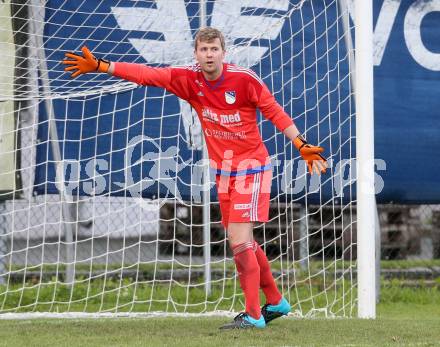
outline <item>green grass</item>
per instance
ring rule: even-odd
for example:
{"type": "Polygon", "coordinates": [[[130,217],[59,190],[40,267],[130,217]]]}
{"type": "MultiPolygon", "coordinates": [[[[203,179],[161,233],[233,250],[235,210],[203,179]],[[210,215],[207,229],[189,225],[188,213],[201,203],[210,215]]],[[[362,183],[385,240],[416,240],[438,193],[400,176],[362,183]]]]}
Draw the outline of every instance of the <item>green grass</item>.
{"type": "Polygon", "coordinates": [[[378,318],[374,320],[344,319],[280,319],[273,322],[265,330],[237,331],[219,331],[218,326],[230,319],[221,317],[183,318],[173,318],[133,319],[129,318],[111,319],[67,319],[12,320],[0,321],[0,346],[176,346],[346,346],[440,346],[440,304],[434,305],[410,304],[378,304],[378,318]]]}
{"type": "MultiPolygon", "coordinates": [[[[333,319],[301,319],[293,317],[277,320],[264,330],[220,332],[217,327],[231,319],[223,317],[196,317],[77,319],[50,319],[0,320],[0,346],[223,346],[440,346],[440,279],[432,281],[405,281],[400,279],[381,280],[381,302],[377,307],[377,320],[367,320],[339,318],[333,319]]],[[[63,312],[94,312],[106,310],[110,312],[146,312],[153,311],[184,312],[198,312],[214,310],[241,310],[243,304],[235,280],[214,281],[212,294],[206,297],[201,280],[193,277],[189,282],[181,281],[177,282],[167,281],[153,283],[147,280],[136,282],[130,277],[120,279],[99,277],[91,281],[78,276],[73,290],[54,277],[41,282],[36,277],[23,283],[19,281],[0,287],[0,310],[7,311],[12,308],[16,312],[38,311],[63,312]]],[[[297,286],[290,289],[290,297],[295,309],[305,314],[313,307],[329,306],[332,313],[340,316],[344,314],[356,317],[356,289],[348,279],[327,274],[326,280],[319,276],[311,280],[305,279],[309,274],[296,271],[297,286]],[[344,300],[339,299],[344,294],[344,300]]],[[[314,263],[311,269],[312,274],[322,268],[340,267],[337,263],[314,263]]],[[[420,266],[418,262],[399,262],[391,265],[403,269],[420,266]]],[[[227,274],[233,276],[233,268],[228,269],[227,274]]],[[[143,271],[150,271],[149,265],[143,271]]]]}
{"type": "MultiPolygon", "coordinates": [[[[100,311],[119,312],[145,312],[156,311],[197,313],[216,310],[233,310],[238,311],[243,309],[243,299],[237,282],[233,279],[216,282],[212,284],[212,293],[207,297],[203,284],[189,286],[183,283],[167,282],[151,284],[153,282],[134,282],[130,277],[120,281],[112,279],[77,282],[74,287],[70,288],[63,283],[54,281],[45,283],[18,283],[0,287],[0,311],[11,312],[47,311],[52,312],[96,312],[100,311]]],[[[349,309],[356,293],[354,288],[349,281],[342,279],[334,284],[331,280],[325,283],[322,279],[301,283],[289,291],[293,302],[299,303],[298,308],[306,314],[312,307],[322,307],[331,305],[331,311],[337,315],[341,315],[343,310],[349,309]]]]}
{"type": "MultiPolygon", "coordinates": [[[[177,281],[170,277],[170,271],[165,279],[145,280],[136,280],[131,277],[120,278],[101,275],[91,278],[77,276],[74,287],[69,287],[55,277],[43,279],[29,279],[25,282],[18,281],[0,285],[0,312],[36,312],[40,311],[59,312],[145,312],[156,311],[197,313],[216,310],[232,310],[239,311],[244,307],[238,284],[234,278],[234,272],[230,271],[223,280],[214,280],[212,284],[212,293],[208,297],[205,293],[202,278],[193,277],[186,281],[181,279],[177,281]]],[[[318,307],[330,307],[331,313],[337,316],[356,315],[352,308],[356,297],[356,287],[350,280],[334,273],[326,272],[326,279],[316,270],[316,276],[311,271],[311,279],[308,272],[297,271],[290,278],[283,276],[284,286],[283,290],[304,316],[312,309],[318,307]],[[295,281],[296,286],[287,288],[288,283],[292,285],[295,281]]],[[[396,302],[409,303],[432,304],[440,302],[440,277],[432,281],[411,281],[411,287],[404,281],[399,279],[389,280],[382,280],[381,296],[384,302],[392,303],[396,302]],[[413,288],[417,289],[415,296],[413,288]]]]}
{"type": "MultiPolygon", "coordinates": [[[[87,275],[94,274],[97,276],[106,272],[108,276],[131,276],[133,271],[137,272],[140,277],[149,278],[156,272],[173,270],[185,272],[192,271],[204,271],[204,264],[191,263],[181,264],[174,261],[166,260],[145,263],[125,264],[92,264],[85,262],[75,264],[75,272],[80,275],[82,274],[87,275]]],[[[25,269],[23,266],[15,265],[7,266],[17,279],[27,274],[27,276],[39,276],[40,274],[44,277],[53,276],[56,274],[64,275],[67,267],[63,264],[40,264],[36,265],[28,265],[25,269]]],[[[381,270],[394,269],[405,270],[413,268],[436,268],[440,267],[440,259],[432,260],[385,260],[381,261],[381,270]]],[[[354,261],[338,259],[336,260],[328,261],[311,260],[307,265],[307,272],[316,273],[324,269],[329,273],[339,270],[346,270],[350,267],[354,269],[356,265],[354,261]]],[[[271,262],[271,267],[274,272],[294,270],[300,273],[301,269],[297,262],[275,260],[271,262]]],[[[211,271],[223,274],[231,275],[235,270],[235,264],[231,261],[222,261],[211,264],[211,271]]]]}
{"type": "Polygon", "coordinates": [[[436,259],[424,260],[417,259],[415,260],[385,260],[381,261],[381,268],[384,269],[405,269],[421,267],[428,267],[426,268],[439,267],[440,265],[440,259],[436,259]]]}

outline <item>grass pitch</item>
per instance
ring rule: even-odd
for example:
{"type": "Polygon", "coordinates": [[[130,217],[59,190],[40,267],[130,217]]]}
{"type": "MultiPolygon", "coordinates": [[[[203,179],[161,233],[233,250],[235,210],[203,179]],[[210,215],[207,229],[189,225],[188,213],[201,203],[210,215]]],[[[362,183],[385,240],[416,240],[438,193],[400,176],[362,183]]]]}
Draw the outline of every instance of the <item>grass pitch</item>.
{"type": "MultiPolygon", "coordinates": [[[[274,321],[265,330],[221,331],[217,328],[231,319],[223,317],[109,318],[90,319],[44,319],[0,320],[0,346],[180,346],[271,346],[379,346],[440,346],[440,277],[430,281],[421,280],[409,282],[397,279],[381,281],[381,302],[377,307],[377,320],[345,319],[300,319],[291,317],[274,321]]],[[[43,283],[39,282],[13,283],[0,289],[0,301],[4,310],[20,306],[19,312],[41,311],[58,312],[96,312],[106,309],[110,312],[142,312],[166,310],[169,297],[181,313],[187,301],[202,302],[222,296],[225,302],[220,302],[217,308],[241,310],[243,305],[237,301],[230,303],[235,292],[234,283],[229,283],[220,291],[215,289],[212,297],[205,298],[203,289],[193,288],[188,292],[186,288],[156,285],[154,290],[140,284],[135,285],[128,279],[77,283],[71,292],[59,282],[43,283]],[[148,305],[148,299],[152,294],[155,299],[154,305],[148,305]]],[[[323,290],[324,283],[316,281],[307,285],[296,286],[290,294],[291,298],[305,298],[312,293],[316,307],[323,307],[326,301],[333,303],[332,309],[341,316],[345,309],[350,313],[350,307],[339,301],[334,304],[333,297],[339,297],[334,289],[323,290]]],[[[355,294],[355,287],[349,282],[342,279],[337,290],[342,290],[349,304],[354,304],[351,293],[355,294]]],[[[303,314],[308,312],[310,303],[304,300],[301,306],[303,314]]],[[[200,307],[196,306],[186,312],[196,312],[200,307]]],[[[298,303],[293,308],[298,310],[298,303]]]]}
{"type": "Polygon", "coordinates": [[[440,304],[393,303],[378,305],[378,318],[374,320],[344,319],[279,319],[273,322],[265,330],[221,331],[217,328],[229,318],[170,318],[159,318],[137,319],[128,318],[110,319],[66,319],[8,320],[0,321],[0,346],[176,346],[346,346],[440,346],[440,304]]]}

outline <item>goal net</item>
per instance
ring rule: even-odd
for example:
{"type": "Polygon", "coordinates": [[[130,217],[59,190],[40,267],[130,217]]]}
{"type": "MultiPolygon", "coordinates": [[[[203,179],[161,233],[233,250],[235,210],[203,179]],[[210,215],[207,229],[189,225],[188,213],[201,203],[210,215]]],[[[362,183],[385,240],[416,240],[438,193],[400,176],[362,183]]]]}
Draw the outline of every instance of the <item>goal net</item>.
{"type": "Polygon", "coordinates": [[[0,297],[0,314],[33,312],[110,314],[235,312],[243,309],[244,301],[220,217],[214,178],[207,169],[200,122],[187,103],[159,88],[143,87],[102,74],[88,74],[72,80],[60,62],[66,52],[79,52],[84,44],[97,56],[112,61],[134,62],[156,66],[193,64],[193,36],[202,23],[219,28],[227,38],[227,61],[252,69],[261,77],[310,142],[324,147],[330,166],[328,172],[320,177],[307,175],[305,164],[291,143],[258,113],[259,130],[272,158],[273,172],[269,222],[255,226],[254,235],[269,257],[276,280],[297,316],[353,316],[356,309],[356,216],[354,187],[355,179],[351,164],[355,157],[355,115],[352,82],[352,44],[350,11],[345,1],[321,0],[220,0],[216,1],[174,0],[139,1],[117,0],[99,1],[7,0],[0,3],[0,297]]]}

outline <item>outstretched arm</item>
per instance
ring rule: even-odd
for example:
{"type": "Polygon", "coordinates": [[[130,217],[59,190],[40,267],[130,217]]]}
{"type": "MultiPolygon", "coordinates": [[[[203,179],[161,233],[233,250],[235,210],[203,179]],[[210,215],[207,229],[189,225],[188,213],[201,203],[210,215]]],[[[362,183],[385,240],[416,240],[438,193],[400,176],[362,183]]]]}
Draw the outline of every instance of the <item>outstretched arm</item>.
{"type": "Polygon", "coordinates": [[[74,78],[82,74],[90,73],[103,72],[107,73],[111,75],[143,85],[151,85],[165,88],[169,87],[171,80],[171,70],[168,68],[154,68],[141,64],[116,62],[112,62],[102,59],[97,59],[85,45],[81,50],[83,54],[82,56],[74,53],[65,53],[66,59],[61,62],[66,65],[65,71],[72,72],[71,77],[74,78]]]}
{"type": "Polygon", "coordinates": [[[307,163],[310,174],[317,173],[315,174],[326,173],[327,161],[321,154],[323,152],[323,148],[319,146],[314,146],[310,144],[301,136],[299,131],[289,116],[285,113],[283,109],[276,101],[274,97],[267,88],[263,83],[260,93],[257,98],[257,104],[264,116],[268,119],[291,140],[300,153],[302,157],[307,163]]]}
{"type": "Polygon", "coordinates": [[[161,87],[166,89],[172,93],[184,99],[188,99],[188,88],[184,70],[180,70],[176,72],[170,67],[164,68],[152,67],[142,64],[118,62],[110,62],[103,59],[98,59],[92,54],[88,48],[84,46],[81,50],[83,55],[82,56],[74,53],[65,53],[66,59],[61,62],[66,66],[65,71],[72,72],[71,77],[74,78],[82,74],[94,72],[104,72],[117,77],[142,85],[161,87]]]}

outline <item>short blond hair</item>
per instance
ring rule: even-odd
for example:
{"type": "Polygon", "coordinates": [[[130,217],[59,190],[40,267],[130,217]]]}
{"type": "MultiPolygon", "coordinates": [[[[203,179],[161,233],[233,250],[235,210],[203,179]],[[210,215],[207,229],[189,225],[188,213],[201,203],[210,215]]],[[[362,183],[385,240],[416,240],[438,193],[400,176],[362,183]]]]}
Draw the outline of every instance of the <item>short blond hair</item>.
{"type": "Polygon", "coordinates": [[[194,45],[195,50],[197,50],[198,41],[199,42],[211,42],[215,39],[217,38],[220,40],[221,46],[223,51],[225,51],[225,40],[224,36],[221,31],[215,28],[209,27],[204,27],[200,29],[199,29],[195,36],[194,45]]]}

